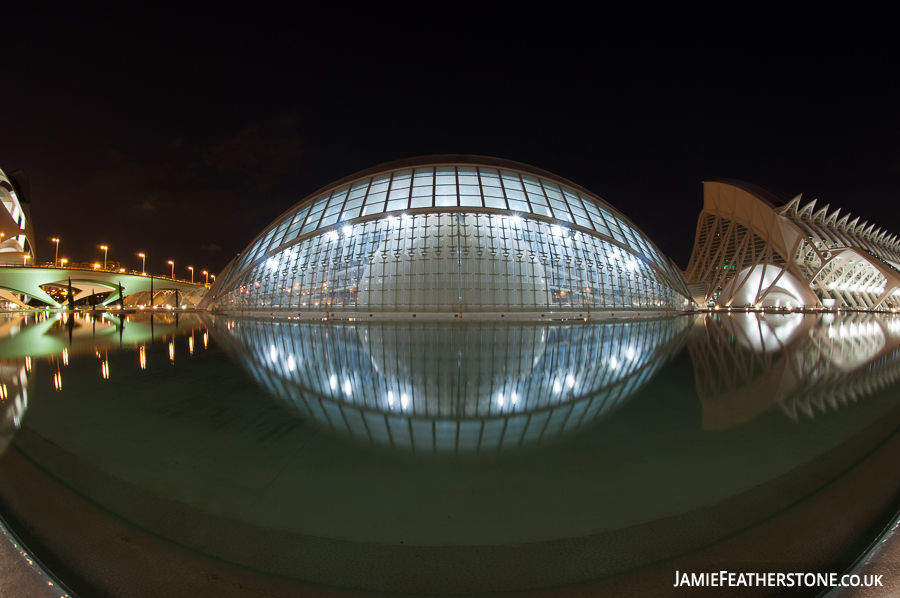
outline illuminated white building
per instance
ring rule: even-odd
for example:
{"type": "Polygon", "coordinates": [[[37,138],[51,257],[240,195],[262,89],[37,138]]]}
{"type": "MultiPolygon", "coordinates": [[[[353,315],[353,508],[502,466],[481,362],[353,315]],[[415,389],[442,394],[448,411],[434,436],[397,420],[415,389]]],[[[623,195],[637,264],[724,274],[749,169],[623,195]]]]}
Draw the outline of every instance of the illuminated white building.
{"type": "Polygon", "coordinates": [[[31,222],[29,199],[28,183],[24,173],[19,171],[8,176],[0,169],[0,199],[4,207],[0,211],[0,265],[7,264],[16,264],[21,265],[27,261],[34,259],[34,234],[31,222]]]}
{"type": "Polygon", "coordinates": [[[700,305],[737,306],[820,306],[862,310],[884,310],[900,306],[900,242],[896,236],[848,214],[841,217],[839,209],[829,211],[829,205],[816,209],[816,200],[801,206],[801,196],[791,197],[744,182],[724,179],[704,182],[704,205],[698,223],[693,253],[686,274],[695,301],[700,305]]]}
{"type": "Polygon", "coordinates": [[[210,294],[210,308],[225,311],[261,310],[314,314],[368,315],[372,312],[490,312],[543,312],[587,317],[591,311],[628,310],[664,311],[689,309],[691,301],[680,272],[632,222],[596,195],[555,175],[522,164],[491,158],[467,156],[432,156],[381,165],[333,183],[296,204],[267,227],[226,270],[210,294]]]}

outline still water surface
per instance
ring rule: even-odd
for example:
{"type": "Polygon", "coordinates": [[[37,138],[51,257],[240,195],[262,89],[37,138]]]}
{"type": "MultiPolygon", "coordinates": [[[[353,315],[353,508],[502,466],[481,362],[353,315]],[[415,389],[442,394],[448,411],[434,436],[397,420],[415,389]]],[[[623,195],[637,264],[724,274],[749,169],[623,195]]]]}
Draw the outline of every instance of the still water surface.
{"type": "Polygon", "coordinates": [[[4,315],[0,323],[0,514],[59,578],[82,596],[116,594],[116,588],[150,583],[200,595],[190,576],[201,570],[220,596],[230,575],[260,594],[291,593],[293,587],[398,593],[452,594],[583,588],[640,594],[671,589],[675,570],[845,571],[894,514],[900,492],[898,428],[900,424],[900,318],[874,315],[722,314],[605,322],[488,324],[317,322],[143,313],[126,315],[4,315]]]}

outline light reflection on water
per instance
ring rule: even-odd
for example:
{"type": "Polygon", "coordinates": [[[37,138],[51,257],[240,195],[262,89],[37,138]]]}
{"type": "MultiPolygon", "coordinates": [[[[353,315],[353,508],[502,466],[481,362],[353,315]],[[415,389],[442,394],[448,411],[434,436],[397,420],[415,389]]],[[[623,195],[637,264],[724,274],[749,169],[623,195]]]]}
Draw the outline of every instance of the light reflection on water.
{"type": "Polygon", "coordinates": [[[465,325],[416,323],[370,324],[337,324],[281,322],[213,317],[211,328],[219,341],[259,384],[306,419],[328,430],[376,445],[424,454],[461,454],[514,449],[558,438],[608,416],[635,395],[681,347],[692,318],[688,317],[616,323],[465,325]]]}
{"type": "MultiPolygon", "coordinates": [[[[454,593],[549,587],[624,574],[720,546],[787,514],[810,497],[839,503],[832,490],[900,429],[900,320],[894,315],[721,314],[611,322],[483,324],[304,322],[170,314],[115,316],[16,315],[0,320],[0,433],[14,445],[0,461],[0,506],[6,501],[2,477],[10,454],[24,454],[75,492],[135,526],[204,555],[276,576],[367,590],[454,593]],[[465,553],[463,548],[490,546],[492,557],[465,553]],[[309,538],[336,543],[309,553],[309,538]],[[344,567],[343,551],[349,551],[359,567],[344,567]],[[384,551],[402,544],[416,553],[384,551]],[[386,571],[375,583],[365,571],[386,571]],[[526,575],[514,563],[533,562],[526,575]],[[341,570],[339,578],[320,573],[341,570]]],[[[843,551],[890,510],[900,492],[897,481],[881,479],[858,498],[825,510],[813,527],[791,528],[800,537],[840,532],[843,551]],[[870,514],[850,525],[854,507],[870,514]]],[[[749,559],[779,561],[783,542],[755,545],[749,559]]],[[[837,568],[836,550],[803,566],[837,568]]]]}

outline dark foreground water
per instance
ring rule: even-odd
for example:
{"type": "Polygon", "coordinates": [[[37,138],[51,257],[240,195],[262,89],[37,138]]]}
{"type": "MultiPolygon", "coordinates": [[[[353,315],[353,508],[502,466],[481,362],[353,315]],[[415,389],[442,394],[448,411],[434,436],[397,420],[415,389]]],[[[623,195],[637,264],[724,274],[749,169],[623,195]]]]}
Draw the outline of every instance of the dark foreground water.
{"type": "MultiPolygon", "coordinates": [[[[675,571],[843,572],[869,545],[896,512],[900,495],[900,317],[867,315],[733,314],[603,322],[490,324],[314,322],[141,313],[125,316],[4,315],[0,324],[0,516],[62,582],[81,596],[204,596],[404,594],[480,594],[540,590],[559,595],[663,595],[674,592],[675,571]]],[[[739,595],[766,595],[772,589],[744,587],[739,595]]],[[[799,595],[816,595],[822,588],[802,588],[799,595]]]]}

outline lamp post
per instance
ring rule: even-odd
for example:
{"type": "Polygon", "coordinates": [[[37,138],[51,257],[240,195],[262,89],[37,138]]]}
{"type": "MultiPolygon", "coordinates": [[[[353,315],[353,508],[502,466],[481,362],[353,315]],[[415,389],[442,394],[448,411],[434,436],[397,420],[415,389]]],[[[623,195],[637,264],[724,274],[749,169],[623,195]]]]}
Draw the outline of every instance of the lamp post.
{"type": "Polygon", "coordinates": [[[54,265],[58,265],[58,252],[60,239],[58,238],[52,238],[51,240],[56,243],[56,249],[54,265]]]}
{"type": "Polygon", "coordinates": [[[24,254],[23,257],[23,266],[27,266],[27,260],[31,258],[31,256],[27,254],[24,254]]]}
{"type": "Polygon", "coordinates": [[[100,248],[104,250],[104,261],[103,266],[104,272],[107,268],[107,257],[108,247],[104,245],[101,245],[100,248]]]}
{"type": "Polygon", "coordinates": [[[142,258],[142,275],[146,275],[145,262],[145,254],[143,253],[139,253],[138,256],[142,258]]]}
{"type": "Polygon", "coordinates": [[[65,267],[65,264],[69,261],[65,258],[62,258],[60,261],[61,267],[65,267]]]}
{"type": "Polygon", "coordinates": [[[172,260],[168,261],[168,264],[172,266],[172,271],[171,278],[174,279],[174,261],[170,261],[172,260]]]}
{"type": "Polygon", "coordinates": [[[191,272],[191,282],[193,285],[194,279],[194,268],[189,266],[188,268],[191,272]]]}
{"type": "Polygon", "coordinates": [[[206,277],[206,281],[205,283],[207,287],[209,284],[209,276],[208,271],[202,271],[202,272],[206,277]]]}

